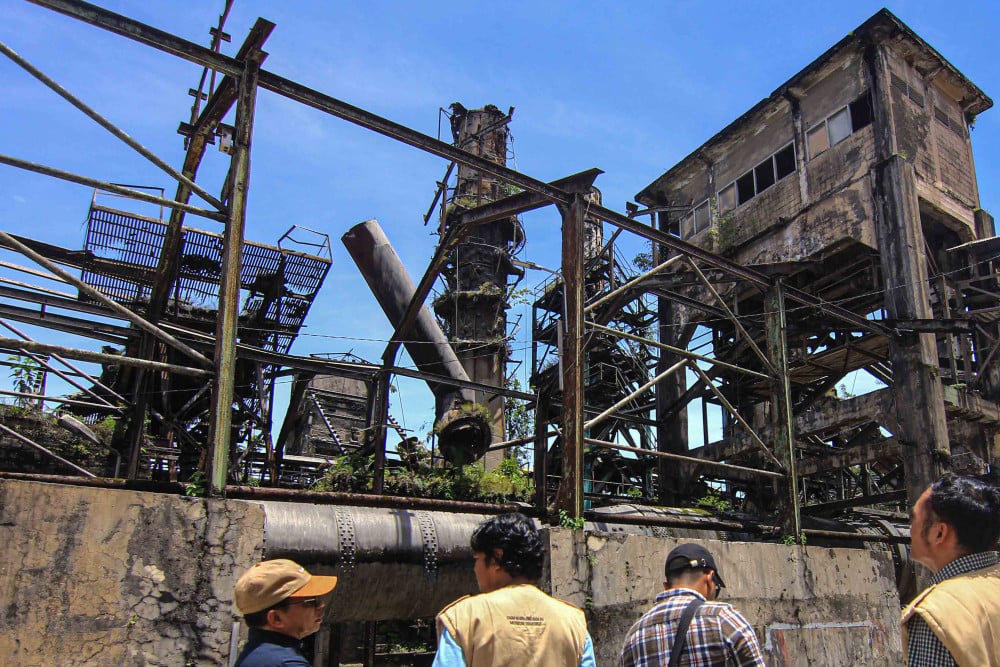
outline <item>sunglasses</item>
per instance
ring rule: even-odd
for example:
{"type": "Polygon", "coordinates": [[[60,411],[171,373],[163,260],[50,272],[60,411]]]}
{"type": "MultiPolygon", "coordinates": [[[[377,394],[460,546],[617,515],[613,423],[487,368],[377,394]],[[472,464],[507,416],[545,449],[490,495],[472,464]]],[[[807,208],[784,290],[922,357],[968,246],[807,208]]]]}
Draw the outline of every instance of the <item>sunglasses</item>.
{"type": "Polygon", "coordinates": [[[713,572],[713,582],[715,586],[715,598],[717,599],[721,596],[724,586],[717,574],[713,572]]]}
{"type": "Polygon", "coordinates": [[[290,598],[285,600],[280,606],[285,607],[293,605],[300,605],[311,608],[318,608],[324,606],[326,603],[325,599],[321,597],[314,597],[312,598],[290,598]]]}

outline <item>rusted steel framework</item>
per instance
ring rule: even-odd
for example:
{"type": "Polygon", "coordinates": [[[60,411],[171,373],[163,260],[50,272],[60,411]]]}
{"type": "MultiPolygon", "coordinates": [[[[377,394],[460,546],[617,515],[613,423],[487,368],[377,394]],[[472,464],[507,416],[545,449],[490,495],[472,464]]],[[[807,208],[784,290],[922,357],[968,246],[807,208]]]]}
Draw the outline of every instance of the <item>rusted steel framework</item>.
{"type": "MultiPolygon", "coordinates": [[[[112,281],[113,291],[134,310],[117,314],[134,327],[107,328],[101,335],[128,342],[130,354],[119,358],[121,367],[205,374],[205,370],[188,366],[213,353],[208,446],[212,490],[222,493],[233,464],[231,406],[239,404],[264,425],[271,407],[262,388],[279,368],[301,373],[338,373],[370,383],[369,431],[378,466],[384,465],[388,381],[394,373],[552,406],[552,412],[536,414],[535,457],[539,514],[548,506],[547,472],[558,472],[554,508],[580,518],[587,503],[611,499],[617,492],[588,489],[596,459],[613,455],[626,469],[618,488],[635,487],[641,496],[666,502],[688,502],[712,482],[762,515],[775,513],[785,532],[801,534],[800,507],[810,488],[799,479],[845,463],[865,446],[885,452],[892,442],[872,443],[859,431],[858,447],[812,452],[801,408],[819,400],[847,368],[867,368],[888,378],[900,370],[887,362],[886,348],[911,345],[912,332],[941,337],[979,336],[975,361],[961,342],[947,360],[959,378],[983,358],[976,382],[987,381],[1000,338],[981,324],[997,296],[990,261],[974,261],[951,273],[952,285],[964,279],[963,290],[939,301],[953,316],[964,308],[976,323],[937,331],[922,311],[891,322],[870,318],[870,303],[833,301],[846,284],[815,275],[813,280],[790,280],[772,266],[765,271],[683,239],[673,232],[670,214],[679,203],[644,201],[651,208],[622,215],[591,199],[597,169],[546,184],[478,154],[422,134],[260,68],[269,23],[258,23],[235,59],[94,6],[73,0],[34,0],[39,4],[208,68],[224,77],[189,129],[188,153],[174,201],[103,183],[102,188],[166,206],[173,212],[164,230],[157,226],[158,261],[124,277],[138,286],[126,295],[121,276],[99,261],[91,271],[112,281]],[[260,90],[277,94],[423,150],[501,184],[522,190],[450,215],[439,246],[397,324],[381,365],[291,357],[282,339],[240,338],[239,291],[260,288],[245,319],[273,318],[266,328],[281,329],[287,298],[279,280],[257,285],[261,278],[296,265],[280,252],[267,268],[253,268],[252,249],[242,238],[255,98],[260,90]],[[504,386],[396,368],[395,357],[450,257],[477,227],[553,204],[562,224],[562,265],[548,310],[557,333],[558,382],[534,368],[540,394],[508,391],[504,386]],[[188,205],[204,144],[233,103],[237,110],[232,164],[225,194],[212,211],[188,205]],[[215,328],[169,321],[170,299],[204,281],[208,272],[220,286],[215,328]],[[599,356],[635,343],[648,356],[600,402],[588,400],[587,375],[600,367],[599,356]],[[690,451],[681,433],[688,406],[713,403],[724,416],[724,439],[690,451]],[[615,267],[612,241],[624,232],[651,241],[653,270],[642,272],[615,267]],[[188,253],[185,212],[225,221],[226,227],[213,251],[188,253]],[[584,251],[587,229],[603,223],[617,229],[590,264],[584,251]],[[234,399],[233,384],[244,360],[259,394],[234,399]],[[801,323],[808,318],[815,339],[804,364],[798,351],[804,340],[801,323]],[[707,331],[712,344],[707,354],[691,343],[707,331]],[[648,297],[658,299],[655,321],[645,304],[648,297]],[[699,318],[681,317],[682,309],[696,309],[699,318]],[[970,307],[974,292],[983,296],[970,307]]],[[[0,287],[0,294],[63,307],[74,312],[108,315],[110,305],[62,295],[0,287]]],[[[2,156],[1,162],[83,182],[92,181],[2,156]]],[[[136,370],[128,384],[138,397],[151,385],[148,375],[136,370]]],[[[45,346],[11,338],[4,348],[49,351],[45,346]]],[[[866,487],[866,500],[884,501],[886,487],[866,487]]],[[[985,257],[981,248],[958,246],[956,256],[985,257]]],[[[205,398],[205,391],[193,389],[181,413],[205,398]]],[[[58,350],[64,358],[99,358],[85,351],[58,350]]],[[[4,236],[5,245],[24,251],[31,244],[4,236]]],[[[285,429],[268,458],[277,466],[285,429]]],[[[137,461],[139,434],[131,433],[131,461],[137,461]]],[[[963,390],[957,400],[967,409],[975,397],[963,390]]],[[[129,405],[134,414],[145,414],[147,405],[129,405]]],[[[82,324],[68,319],[61,326],[82,330],[82,324]]],[[[63,261],[70,251],[48,249],[63,261]]]]}

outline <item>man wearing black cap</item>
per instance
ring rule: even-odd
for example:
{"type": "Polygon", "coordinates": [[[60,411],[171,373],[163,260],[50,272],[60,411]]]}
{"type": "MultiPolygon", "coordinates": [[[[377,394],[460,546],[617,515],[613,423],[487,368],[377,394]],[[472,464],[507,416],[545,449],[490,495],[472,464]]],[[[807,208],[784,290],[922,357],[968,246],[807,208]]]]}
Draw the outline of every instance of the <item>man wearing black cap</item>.
{"type": "Polygon", "coordinates": [[[235,662],[235,667],[312,667],[301,652],[301,640],[317,631],[322,623],[327,598],[336,585],[338,577],[312,575],[299,564],[287,559],[275,559],[258,563],[242,575],[235,587],[234,602],[250,628],[248,642],[235,662]]]}
{"type": "Polygon", "coordinates": [[[621,656],[621,667],[653,667],[681,665],[697,667],[722,666],[765,666],[758,639],[748,621],[731,605],[715,601],[724,585],[713,557],[703,546],[688,543],[679,545],[670,552],[665,563],[665,591],[657,596],[656,605],[631,627],[626,637],[621,656]]]}

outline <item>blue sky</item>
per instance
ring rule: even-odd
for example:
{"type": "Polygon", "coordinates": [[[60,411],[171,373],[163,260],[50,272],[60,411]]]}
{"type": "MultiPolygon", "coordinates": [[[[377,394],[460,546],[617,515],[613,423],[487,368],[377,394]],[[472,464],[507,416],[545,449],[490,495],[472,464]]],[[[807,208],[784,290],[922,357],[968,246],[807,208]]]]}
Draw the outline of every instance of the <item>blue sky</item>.
{"type": "MultiPolygon", "coordinates": [[[[881,2],[510,2],[506,3],[235,1],[226,28],[234,40],[223,49],[232,56],[258,15],[276,23],[264,68],[433,136],[438,134],[438,109],[457,100],[470,108],[491,104],[517,107],[512,128],[516,169],[546,181],[596,166],[606,172],[598,180],[606,206],[618,210],[642,188],[878,11],[881,2]]],[[[294,223],[330,234],[335,262],[293,353],[352,352],[378,360],[391,329],[339,239],[353,224],[377,218],[416,280],[422,273],[435,245],[434,226],[421,221],[447,162],[261,90],[258,98],[246,238],[271,244],[294,223]]],[[[0,0],[0,40],[177,168],[184,157],[178,122],[187,121],[201,70],[195,65],[20,0],[0,0]]],[[[0,59],[0,153],[109,181],[173,188],[169,178],[4,57],[0,59]]],[[[1000,30],[1000,5],[994,2],[892,2],[886,6],[990,96],[1000,95],[996,37],[1000,30]]],[[[0,165],[0,229],[73,248],[82,248],[90,189],[0,165]]],[[[100,5],[206,46],[223,0],[103,0],[100,5]]],[[[983,208],[1000,216],[1000,111],[983,113],[972,134],[983,208]]],[[[558,269],[559,218],[553,209],[526,216],[527,247],[521,258],[558,269]]],[[[429,430],[433,401],[420,383],[404,383],[392,399],[394,415],[421,436],[429,430]]],[[[197,180],[212,193],[219,193],[228,157],[210,150],[197,180]]],[[[81,340],[29,330],[43,340],[71,346],[92,346],[81,340]]],[[[220,232],[218,224],[188,216],[187,225],[220,232]]],[[[515,355],[526,359],[530,364],[530,351],[515,343],[515,355]]],[[[526,284],[533,287],[547,276],[532,272],[526,284]]],[[[530,311],[511,312],[528,326],[530,311]]],[[[31,263],[7,252],[6,261],[31,263]]]]}

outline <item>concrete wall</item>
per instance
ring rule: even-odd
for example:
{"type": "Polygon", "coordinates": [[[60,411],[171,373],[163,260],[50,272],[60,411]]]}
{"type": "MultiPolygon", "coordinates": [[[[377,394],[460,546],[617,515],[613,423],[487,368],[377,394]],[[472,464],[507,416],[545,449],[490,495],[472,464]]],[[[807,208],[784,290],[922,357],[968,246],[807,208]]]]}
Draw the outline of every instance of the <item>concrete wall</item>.
{"type": "Polygon", "coordinates": [[[264,516],[258,504],[234,501],[206,500],[119,490],[0,480],[0,654],[4,665],[31,667],[93,665],[178,666],[227,664],[232,627],[231,593],[236,577],[260,557],[264,516]]]}
{"type": "MultiPolygon", "coordinates": [[[[0,654],[7,666],[92,665],[176,666],[227,665],[234,632],[231,592],[237,577],[257,559],[281,554],[264,553],[268,503],[196,499],[167,495],[0,479],[0,654]]],[[[895,665],[902,663],[898,626],[899,604],[889,555],[859,550],[705,541],[718,560],[727,584],[726,597],[745,613],[765,645],[770,665],[842,664],[895,665]]],[[[662,561],[678,539],[615,533],[588,533],[553,527],[547,533],[550,546],[549,574],[543,583],[555,595],[586,609],[600,665],[614,665],[626,631],[650,605],[662,585],[662,561]]],[[[454,598],[467,592],[472,577],[431,576],[420,561],[375,568],[356,562],[331,606],[343,608],[365,595],[365,577],[402,581],[400,588],[426,587],[426,597],[454,598]]],[[[341,574],[339,562],[310,568],[341,574]]],[[[236,640],[246,634],[239,625],[236,640]]],[[[442,552],[444,559],[462,557],[442,552]]]]}
{"type": "MultiPolygon", "coordinates": [[[[755,627],[770,666],[811,665],[901,665],[903,661],[898,625],[900,605],[896,591],[891,559],[887,552],[790,546],[771,544],[706,541],[727,584],[723,600],[733,603],[755,627]]],[[[555,529],[551,530],[551,582],[553,594],[586,608],[599,666],[615,664],[627,630],[651,605],[662,588],[665,555],[681,540],[630,535],[587,534],[555,529]]]]}

